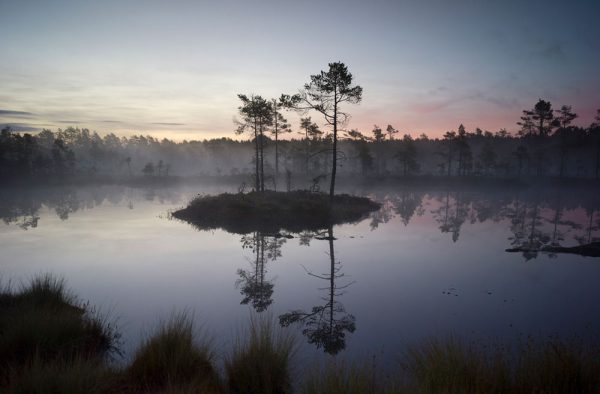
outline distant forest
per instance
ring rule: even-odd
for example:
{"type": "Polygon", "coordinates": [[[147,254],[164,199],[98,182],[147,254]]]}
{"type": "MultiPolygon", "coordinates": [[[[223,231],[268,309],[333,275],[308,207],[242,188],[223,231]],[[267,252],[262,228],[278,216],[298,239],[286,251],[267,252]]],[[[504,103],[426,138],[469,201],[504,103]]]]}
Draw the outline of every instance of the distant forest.
{"type": "MultiPolygon", "coordinates": [[[[421,175],[461,177],[555,177],[600,178],[600,109],[591,125],[587,128],[571,125],[577,116],[569,105],[554,110],[550,102],[539,100],[531,110],[525,110],[517,123],[521,128],[515,136],[503,129],[499,131],[468,130],[460,124],[456,130],[446,132],[442,138],[430,138],[424,134],[414,138],[407,134],[402,136],[393,126],[375,127],[370,131],[346,130],[339,142],[338,173],[342,175],[373,177],[404,177],[421,175]]],[[[87,129],[69,127],[55,132],[46,129],[36,134],[14,132],[5,127],[0,134],[0,180],[29,179],[108,176],[116,178],[190,176],[247,176],[251,180],[254,164],[254,139],[238,141],[229,138],[177,142],[145,136],[119,137],[112,133],[102,136],[87,129]]],[[[276,150],[278,157],[278,173],[309,178],[324,176],[330,171],[332,137],[308,117],[302,119],[295,132],[279,114],[278,131],[270,124],[263,138],[265,175],[274,176],[276,150]],[[276,132],[279,138],[272,138],[276,132]]]]}

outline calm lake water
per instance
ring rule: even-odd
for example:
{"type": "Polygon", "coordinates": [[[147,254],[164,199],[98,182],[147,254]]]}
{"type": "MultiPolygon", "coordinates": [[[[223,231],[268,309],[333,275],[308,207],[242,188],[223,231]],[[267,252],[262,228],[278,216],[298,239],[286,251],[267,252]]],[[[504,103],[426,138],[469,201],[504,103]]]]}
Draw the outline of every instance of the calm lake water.
{"type": "Polygon", "coordinates": [[[384,363],[394,360],[408,345],[429,337],[453,335],[512,343],[525,335],[594,338],[600,334],[600,259],[570,255],[507,253],[504,249],[527,242],[557,243],[568,246],[600,239],[600,197],[594,193],[547,190],[464,190],[383,188],[378,190],[345,190],[369,196],[383,204],[383,209],[358,223],[334,226],[332,241],[327,233],[279,234],[232,234],[222,231],[200,231],[186,223],[169,218],[169,212],[186,204],[194,195],[236,190],[225,186],[183,186],[149,189],[114,186],[77,187],[0,191],[0,274],[4,283],[25,281],[35,274],[49,272],[65,278],[74,293],[117,320],[126,356],[138,345],[143,335],[174,310],[188,310],[219,345],[228,349],[252,313],[268,314],[277,321],[281,315],[299,337],[301,361],[334,354],[349,359],[374,355],[384,363]]]}

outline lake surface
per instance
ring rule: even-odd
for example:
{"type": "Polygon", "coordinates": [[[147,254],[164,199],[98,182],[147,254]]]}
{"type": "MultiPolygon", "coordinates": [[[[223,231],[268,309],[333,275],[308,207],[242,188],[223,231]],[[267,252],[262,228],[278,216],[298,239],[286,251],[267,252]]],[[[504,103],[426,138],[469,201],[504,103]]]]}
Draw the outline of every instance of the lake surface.
{"type": "Polygon", "coordinates": [[[351,359],[373,356],[389,366],[408,345],[430,337],[451,335],[512,343],[525,336],[596,337],[600,334],[600,259],[570,255],[507,253],[504,249],[525,243],[553,243],[568,246],[600,239],[600,197],[593,192],[546,190],[465,190],[382,188],[377,190],[349,189],[345,191],[368,196],[384,204],[381,210],[357,223],[334,226],[331,232],[292,234],[231,234],[224,231],[199,231],[187,223],[169,218],[169,212],[184,205],[196,195],[235,191],[236,187],[195,185],[159,188],[132,188],[123,186],[63,187],[0,191],[0,273],[3,283],[24,281],[36,274],[49,272],[65,278],[74,293],[117,321],[127,358],[161,318],[167,318],[172,311],[188,310],[219,345],[228,349],[252,313],[267,314],[279,322],[280,316],[300,338],[299,360],[336,356],[351,359]]]}

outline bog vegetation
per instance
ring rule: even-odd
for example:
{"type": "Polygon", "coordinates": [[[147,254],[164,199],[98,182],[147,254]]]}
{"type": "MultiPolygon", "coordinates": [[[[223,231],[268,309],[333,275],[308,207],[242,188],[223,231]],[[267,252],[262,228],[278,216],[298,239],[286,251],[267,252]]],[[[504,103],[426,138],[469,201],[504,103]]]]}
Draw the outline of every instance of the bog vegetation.
{"type": "Polygon", "coordinates": [[[168,319],[159,323],[153,333],[143,340],[129,364],[121,365],[110,362],[118,353],[119,337],[115,328],[67,290],[63,281],[46,274],[15,290],[5,285],[0,294],[0,390],[9,393],[198,393],[440,393],[453,392],[476,393],[529,393],[534,392],[557,393],[596,393],[600,387],[600,345],[551,338],[542,341],[524,340],[515,349],[488,343],[465,342],[452,337],[436,339],[412,346],[398,353],[401,361],[391,371],[381,370],[373,361],[348,365],[339,359],[316,368],[312,362],[307,368],[299,368],[295,358],[296,341],[293,335],[276,326],[271,319],[259,315],[253,316],[231,351],[216,348],[210,337],[196,328],[192,316],[186,313],[175,313],[168,319]]]}
{"type": "Polygon", "coordinates": [[[357,221],[364,218],[371,212],[379,209],[381,205],[367,198],[351,196],[346,194],[334,195],[333,204],[326,194],[299,190],[301,191],[279,192],[269,191],[231,194],[227,193],[216,196],[200,196],[191,201],[187,207],[172,213],[174,217],[187,221],[202,229],[222,228],[230,232],[239,233],[245,233],[257,231],[276,233],[283,229],[292,232],[299,232],[307,230],[318,230],[337,224],[357,221]]]}

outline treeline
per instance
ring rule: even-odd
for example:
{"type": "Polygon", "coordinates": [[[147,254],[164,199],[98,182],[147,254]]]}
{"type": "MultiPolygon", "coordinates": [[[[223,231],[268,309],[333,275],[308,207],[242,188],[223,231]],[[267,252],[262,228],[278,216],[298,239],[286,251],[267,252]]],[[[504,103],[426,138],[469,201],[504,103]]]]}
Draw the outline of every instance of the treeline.
{"type": "Polygon", "coordinates": [[[136,135],[129,137],[119,137],[112,133],[102,136],[87,129],[69,127],[55,132],[46,129],[34,135],[11,132],[10,128],[3,129],[0,133],[0,178],[10,178],[81,175],[92,176],[101,174],[122,177],[132,177],[137,175],[158,176],[183,175],[221,175],[226,170],[228,174],[242,171],[237,167],[245,164],[249,157],[247,143],[224,138],[207,141],[185,141],[177,143],[168,139],[159,140],[150,136],[136,135]]]}
{"type": "MultiPolygon", "coordinates": [[[[539,100],[533,109],[524,111],[518,124],[522,127],[516,136],[504,131],[468,130],[462,125],[438,138],[430,138],[424,134],[415,139],[408,134],[402,136],[391,124],[384,129],[376,126],[369,132],[354,130],[346,131],[338,142],[338,174],[372,177],[430,175],[443,176],[511,177],[561,177],[600,178],[600,110],[590,127],[573,126],[572,122],[577,116],[568,105],[554,111],[550,102],[539,100]]],[[[198,141],[175,142],[166,138],[161,140],[148,136],[119,137],[112,133],[102,136],[87,129],[69,127],[55,132],[46,129],[36,134],[12,132],[8,127],[0,132],[0,179],[109,175],[124,178],[139,176],[157,177],[246,175],[252,178],[256,165],[256,138],[240,142],[227,138],[198,141]]],[[[265,176],[262,182],[274,182],[276,172],[283,176],[325,177],[331,170],[332,137],[309,118],[301,118],[300,128],[290,135],[291,128],[284,120],[274,126],[265,123],[265,131],[260,138],[261,153],[259,157],[265,176]],[[283,131],[293,139],[278,139],[283,131]]]]}

